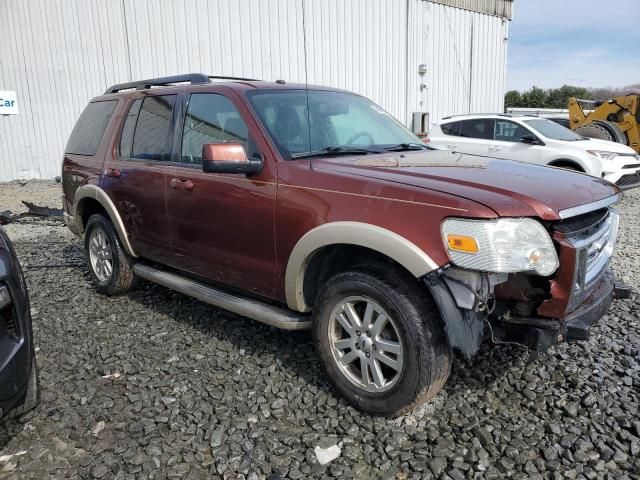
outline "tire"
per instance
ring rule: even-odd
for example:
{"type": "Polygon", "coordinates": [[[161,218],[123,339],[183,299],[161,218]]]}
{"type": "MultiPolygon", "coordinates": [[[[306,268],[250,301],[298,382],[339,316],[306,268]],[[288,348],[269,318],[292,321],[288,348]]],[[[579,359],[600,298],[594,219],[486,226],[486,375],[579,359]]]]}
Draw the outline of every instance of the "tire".
{"type": "Polygon", "coordinates": [[[25,396],[24,401],[9,412],[3,420],[18,417],[26,413],[36,407],[40,400],[40,393],[38,369],[35,356],[32,356],[31,369],[27,389],[25,396]]]}
{"type": "Polygon", "coordinates": [[[623,142],[617,142],[618,136],[614,134],[614,132],[607,127],[609,126],[599,123],[594,122],[589,124],[579,127],[574,131],[578,134],[590,138],[598,139],[620,143],[625,143],[623,142]]]}
{"type": "Polygon", "coordinates": [[[374,415],[389,416],[400,415],[433,398],[443,388],[450,371],[452,355],[438,310],[427,290],[412,278],[406,278],[398,272],[367,267],[335,275],[321,288],[313,310],[313,334],[315,346],[330,381],[338,392],[357,408],[374,415]],[[348,320],[354,311],[361,323],[348,320]],[[385,325],[382,315],[386,315],[390,319],[385,325]],[[367,317],[371,328],[367,328],[367,317]]]}
{"type": "Polygon", "coordinates": [[[137,278],[133,271],[133,260],[123,249],[114,227],[110,220],[99,214],[94,214],[88,220],[85,232],[85,250],[89,269],[96,291],[111,296],[127,293],[137,285],[137,278]]]}

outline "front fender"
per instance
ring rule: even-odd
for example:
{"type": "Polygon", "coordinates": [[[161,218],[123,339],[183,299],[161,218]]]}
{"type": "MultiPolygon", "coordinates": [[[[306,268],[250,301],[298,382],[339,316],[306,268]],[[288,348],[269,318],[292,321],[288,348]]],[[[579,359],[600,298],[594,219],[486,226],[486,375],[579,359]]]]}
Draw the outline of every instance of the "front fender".
{"type": "Polygon", "coordinates": [[[298,241],[290,254],[286,269],[285,280],[285,291],[287,304],[291,309],[302,312],[311,310],[304,300],[304,281],[306,268],[310,260],[317,251],[326,246],[342,244],[362,246],[380,253],[392,259],[401,265],[413,275],[418,278],[438,268],[438,266],[429,255],[409,240],[387,229],[367,223],[348,221],[337,221],[321,225],[309,231],[298,241]]]}

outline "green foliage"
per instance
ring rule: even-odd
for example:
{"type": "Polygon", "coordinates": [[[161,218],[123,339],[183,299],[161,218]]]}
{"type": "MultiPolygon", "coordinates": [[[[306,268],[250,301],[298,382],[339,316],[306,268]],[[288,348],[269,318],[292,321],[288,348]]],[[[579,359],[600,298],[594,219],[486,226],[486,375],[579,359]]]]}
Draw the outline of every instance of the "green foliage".
{"type": "Polygon", "coordinates": [[[505,108],[551,108],[564,109],[568,108],[568,101],[570,97],[575,97],[585,99],[595,99],[592,91],[586,88],[567,85],[557,88],[544,90],[535,86],[528,90],[523,92],[519,92],[515,90],[510,91],[505,94],[505,108]]]}

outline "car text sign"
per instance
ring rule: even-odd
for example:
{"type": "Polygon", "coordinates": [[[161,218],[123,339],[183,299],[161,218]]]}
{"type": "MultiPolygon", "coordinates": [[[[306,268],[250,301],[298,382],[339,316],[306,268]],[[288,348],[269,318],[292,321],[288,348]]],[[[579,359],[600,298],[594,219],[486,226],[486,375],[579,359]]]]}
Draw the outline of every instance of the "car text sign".
{"type": "Polygon", "coordinates": [[[15,115],[19,113],[18,106],[17,95],[15,91],[0,91],[0,115],[15,115]]]}

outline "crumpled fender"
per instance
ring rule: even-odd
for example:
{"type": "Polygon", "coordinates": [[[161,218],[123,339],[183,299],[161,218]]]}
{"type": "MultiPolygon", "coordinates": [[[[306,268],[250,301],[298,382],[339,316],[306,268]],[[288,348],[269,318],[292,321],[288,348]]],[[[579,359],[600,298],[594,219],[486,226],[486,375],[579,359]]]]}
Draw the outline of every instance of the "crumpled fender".
{"type": "Polygon", "coordinates": [[[465,357],[470,358],[477,352],[483,339],[484,325],[484,320],[481,314],[472,309],[469,310],[458,307],[451,291],[449,287],[442,277],[437,275],[425,276],[425,282],[433,298],[440,313],[450,345],[460,351],[465,357]]]}

